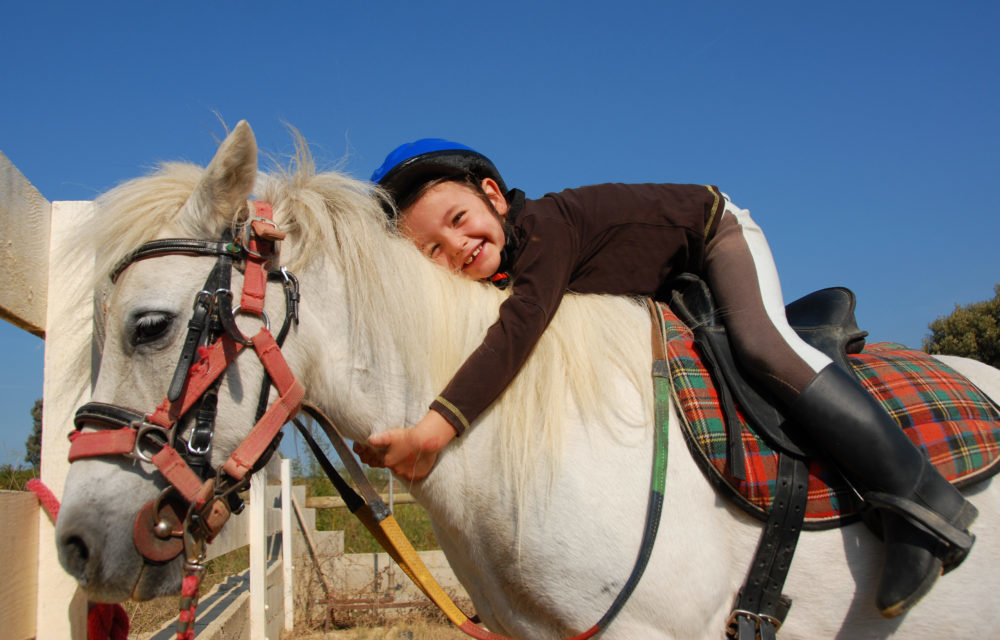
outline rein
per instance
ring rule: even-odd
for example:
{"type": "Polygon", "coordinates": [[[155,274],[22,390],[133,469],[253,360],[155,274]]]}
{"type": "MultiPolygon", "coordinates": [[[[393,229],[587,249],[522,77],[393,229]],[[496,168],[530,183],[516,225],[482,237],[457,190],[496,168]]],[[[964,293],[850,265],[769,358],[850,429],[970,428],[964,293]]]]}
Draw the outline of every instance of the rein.
{"type": "MultiPolygon", "coordinates": [[[[186,560],[177,633],[178,640],[194,639],[194,620],[206,548],[233,513],[239,513],[244,505],[238,494],[249,486],[251,475],[264,466],[277,447],[283,425],[292,420],[349,508],[409,577],[462,632],[483,640],[510,640],[486,630],[465,615],[437,583],[370,482],[334,424],[315,405],[303,404],[304,387],[295,379],[280,350],[292,322],[298,323],[298,283],[294,276],[283,269],[275,273],[270,270],[271,262],[277,263],[279,241],[284,237],[273,221],[268,203],[250,202],[252,214],[240,240],[161,239],[145,243],[120,262],[109,276],[114,283],[134,261],[175,254],[217,257],[217,262],[194,302],[194,311],[166,397],[150,414],[107,403],[89,402],[79,408],[74,419],[76,430],[70,434],[70,463],[83,458],[120,455],[155,465],[170,486],[141,509],[133,525],[133,535],[138,551],[152,563],[166,563],[184,552],[186,560]],[[216,391],[222,374],[242,351],[254,351],[266,370],[254,427],[221,466],[213,471],[209,464],[215,415],[216,391]],[[276,339],[262,305],[269,278],[283,278],[286,304],[285,321],[276,339]],[[302,410],[325,431],[359,490],[355,491],[340,475],[296,415],[302,410]],[[244,283],[239,305],[233,306],[229,282],[235,261],[243,263],[244,283]],[[234,322],[239,313],[261,317],[265,326],[248,339],[234,322]],[[186,442],[179,422],[188,415],[191,425],[186,442]],[[267,408],[270,386],[275,387],[280,397],[267,408]]],[[[620,611],[639,582],[649,560],[661,517],[666,474],[670,376],[664,353],[662,318],[652,306],[654,361],[652,374],[656,397],[653,466],[643,538],[631,574],[605,614],[591,628],[567,640],[587,640],[606,628],[620,611]]]]}

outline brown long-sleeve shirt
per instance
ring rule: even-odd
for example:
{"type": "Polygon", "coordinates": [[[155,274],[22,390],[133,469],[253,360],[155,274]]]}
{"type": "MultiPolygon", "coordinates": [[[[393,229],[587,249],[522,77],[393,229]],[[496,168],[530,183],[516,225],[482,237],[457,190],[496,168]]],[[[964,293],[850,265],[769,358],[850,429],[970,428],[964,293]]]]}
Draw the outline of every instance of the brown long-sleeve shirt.
{"type": "Polygon", "coordinates": [[[656,296],[671,277],[686,271],[697,273],[702,271],[706,243],[723,211],[724,198],[715,186],[660,184],[606,184],[567,190],[535,200],[514,199],[507,217],[507,246],[512,295],[501,304],[498,321],[489,328],[481,345],[472,353],[430,407],[443,415],[460,435],[499,396],[521,368],[550,321],[566,292],[656,296]]]}

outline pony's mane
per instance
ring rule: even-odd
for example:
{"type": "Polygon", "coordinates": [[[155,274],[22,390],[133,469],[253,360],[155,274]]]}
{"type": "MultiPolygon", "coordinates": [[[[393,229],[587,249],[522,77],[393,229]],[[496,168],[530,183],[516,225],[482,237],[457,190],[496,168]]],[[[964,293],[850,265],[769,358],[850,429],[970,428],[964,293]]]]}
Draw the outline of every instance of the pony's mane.
{"type": "MultiPolygon", "coordinates": [[[[282,248],[282,258],[292,270],[311,270],[329,262],[343,274],[350,317],[373,320],[353,323],[349,329],[355,354],[370,370],[381,371],[392,361],[401,362],[413,380],[430,376],[430,389],[439,392],[495,320],[499,305],[508,293],[450,274],[428,260],[390,225],[381,207],[381,195],[372,185],[335,171],[318,172],[306,145],[296,134],[298,153],[287,168],[258,175],[255,196],[271,203],[276,221],[287,236],[282,248]],[[416,292],[431,304],[405,304],[416,292]]],[[[551,400],[572,396],[580,418],[646,429],[650,407],[646,392],[643,407],[615,408],[619,390],[606,381],[622,377],[641,390],[648,386],[648,336],[622,330],[622,314],[636,311],[634,302],[620,298],[567,295],[552,323],[519,375],[490,410],[502,417],[500,456],[507,481],[522,489],[551,465],[570,419],[568,403],[551,400]],[[581,344],[586,346],[586,362],[581,366],[581,344]]],[[[166,235],[200,238],[218,238],[225,220],[188,220],[178,215],[204,170],[188,163],[164,163],[151,175],[127,182],[97,199],[98,219],[84,245],[101,248],[95,270],[98,286],[107,285],[107,275],[120,260],[143,242],[166,235]]],[[[227,223],[236,227],[242,222],[235,218],[227,223]]]]}

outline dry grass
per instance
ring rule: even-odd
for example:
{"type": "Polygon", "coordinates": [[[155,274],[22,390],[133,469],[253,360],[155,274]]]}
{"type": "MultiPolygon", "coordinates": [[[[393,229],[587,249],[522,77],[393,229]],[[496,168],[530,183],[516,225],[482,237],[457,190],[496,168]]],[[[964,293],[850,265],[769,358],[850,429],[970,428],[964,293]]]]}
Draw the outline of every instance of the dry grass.
{"type": "MultiPolygon", "coordinates": [[[[134,637],[159,630],[169,621],[176,620],[179,614],[179,596],[171,595],[140,602],[129,600],[121,603],[129,617],[130,636],[134,637]]],[[[206,569],[201,582],[200,593],[205,594],[217,584],[224,581],[230,576],[241,572],[249,567],[249,547],[243,547],[206,562],[206,569]]]]}
{"type": "Polygon", "coordinates": [[[323,639],[352,640],[449,640],[468,639],[467,635],[455,627],[441,614],[434,611],[412,610],[404,614],[393,614],[389,616],[374,614],[367,614],[356,618],[350,627],[336,627],[331,625],[326,629],[303,630],[282,634],[282,640],[319,640],[323,639]]]}

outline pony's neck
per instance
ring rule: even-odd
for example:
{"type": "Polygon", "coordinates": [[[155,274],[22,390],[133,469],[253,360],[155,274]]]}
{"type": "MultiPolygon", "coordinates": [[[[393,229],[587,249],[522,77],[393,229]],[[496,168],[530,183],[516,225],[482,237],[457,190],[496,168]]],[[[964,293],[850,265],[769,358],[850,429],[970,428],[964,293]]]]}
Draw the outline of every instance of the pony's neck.
{"type": "Polygon", "coordinates": [[[413,424],[423,416],[435,394],[443,387],[470,351],[479,343],[486,328],[495,320],[500,297],[492,288],[452,276],[420,255],[413,247],[397,238],[387,238],[374,254],[380,264],[359,265],[328,259],[301,272],[303,321],[299,329],[310,387],[308,393],[336,416],[352,437],[364,437],[377,430],[413,424]],[[372,277],[372,272],[381,272],[382,277],[372,277]]]}

